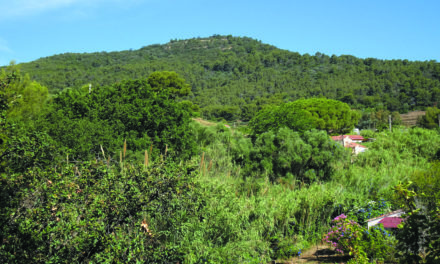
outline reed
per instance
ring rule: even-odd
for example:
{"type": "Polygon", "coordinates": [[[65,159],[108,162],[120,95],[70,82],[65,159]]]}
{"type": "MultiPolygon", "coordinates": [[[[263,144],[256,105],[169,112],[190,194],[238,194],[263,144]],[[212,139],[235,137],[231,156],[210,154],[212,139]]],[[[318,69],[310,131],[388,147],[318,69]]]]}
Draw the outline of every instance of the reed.
{"type": "Polygon", "coordinates": [[[122,170],[123,165],[122,158],[122,151],[120,151],[120,163],[119,163],[122,170]]]}
{"type": "Polygon", "coordinates": [[[123,150],[123,157],[125,160],[127,147],[126,140],[126,138],[124,141],[123,150]]]}
{"type": "Polygon", "coordinates": [[[105,154],[103,148],[101,144],[100,147],[100,148],[102,152],[103,158],[103,160],[106,160],[105,154]]]}
{"type": "Polygon", "coordinates": [[[200,165],[200,174],[203,175],[204,162],[205,152],[203,152],[202,155],[200,165]]]}
{"type": "Polygon", "coordinates": [[[147,168],[149,163],[149,159],[148,152],[149,151],[145,150],[144,165],[145,168],[147,168]]]}
{"type": "Polygon", "coordinates": [[[211,159],[208,165],[207,171],[209,174],[210,169],[211,170],[213,162],[211,159]]]}

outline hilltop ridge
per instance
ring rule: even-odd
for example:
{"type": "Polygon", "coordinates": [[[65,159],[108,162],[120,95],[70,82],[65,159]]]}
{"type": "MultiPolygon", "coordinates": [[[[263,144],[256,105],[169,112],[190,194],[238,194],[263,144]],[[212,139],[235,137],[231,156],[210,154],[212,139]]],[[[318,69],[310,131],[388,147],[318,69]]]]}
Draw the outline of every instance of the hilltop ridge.
{"type": "Polygon", "coordinates": [[[21,65],[23,71],[30,74],[31,78],[47,86],[52,93],[68,88],[80,87],[90,83],[94,86],[104,86],[126,79],[146,78],[153,71],[175,71],[187,80],[192,88],[192,94],[186,98],[197,104],[202,108],[205,118],[218,118],[247,120],[265,104],[292,101],[299,98],[320,97],[335,99],[345,102],[357,109],[372,108],[403,112],[433,106],[440,102],[440,64],[435,61],[381,60],[372,58],[362,59],[350,55],[332,56],[319,53],[312,55],[284,50],[251,38],[215,35],[207,38],[195,38],[183,40],[172,40],[165,44],[156,44],[143,47],[137,50],[130,50],[115,52],[77,53],[65,53],[44,58],[21,65]]]}

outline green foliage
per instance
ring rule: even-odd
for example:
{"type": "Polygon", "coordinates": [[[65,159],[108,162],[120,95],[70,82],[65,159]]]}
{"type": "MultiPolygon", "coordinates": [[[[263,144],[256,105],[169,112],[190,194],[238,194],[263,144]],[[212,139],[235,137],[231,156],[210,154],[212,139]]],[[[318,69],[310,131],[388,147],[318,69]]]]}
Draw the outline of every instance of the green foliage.
{"type": "Polygon", "coordinates": [[[308,112],[312,115],[315,120],[316,129],[323,130],[333,134],[341,134],[351,132],[354,126],[354,125],[358,123],[359,116],[357,112],[351,110],[348,105],[339,101],[329,99],[321,98],[312,98],[310,99],[298,100],[292,103],[290,107],[293,109],[302,109],[308,112]]]}
{"type": "Polygon", "coordinates": [[[311,99],[303,99],[277,106],[268,107],[260,111],[251,121],[249,125],[256,135],[260,134],[270,130],[275,131],[282,127],[287,127],[295,131],[303,132],[312,129],[324,130],[329,133],[336,134],[346,133],[352,130],[355,124],[357,124],[359,118],[357,112],[351,110],[347,104],[335,100],[320,98],[313,98],[311,99]]]}
{"type": "Polygon", "coordinates": [[[108,164],[87,162],[80,164],[63,165],[57,173],[53,169],[43,170],[32,170],[23,175],[14,175],[2,181],[2,187],[16,190],[17,207],[10,207],[2,201],[2,247],[0,259],[7,263],[54,262],[61,263],[84,262],[109,262],[116,263],[139,262],[182,262],[185,248],[180,245],[187,231],[187,225],[198,220],[197,216],[203,207],[203,203],[199,185],[194,182],[194,168],[176,165],[172,162],[157,163],[147,168],[143,166],[120,164],[122,168],[108,164]]]}
{"type": "Polygon", "coordinates": [[[250,121],[249,126],[253,133],[253,134],[258,135],[270,131],[277,131],[283,127],[287,127],[295,131],[302,133],[305,131],[312,129],[316,127],[315,120],[310,112],[308,112],[302,109],[296,109],[292,107],[292,103],[288,104],[284,104],[280,106],[268,106],[258,112],[254,118],[250,121]]]}
{"type": "Polygon", "coordinates": [[[48,92],[47,88],[34,81],[31,81],[29,75],[25,75],[21,74],[19,67],[13,64],[12,64],[5,69],[2,69],[0,75],[2,94],[3,100],[5,100],[3,104],[8,104],[8,109],[6,113],[7,118],[18,119],[29,122],[39,115],[48,97],[48,92]]]}
{"type": "Polygon", "coordinates": [[[358,125],[359,129],[376,129],[382,131],[389,129],[389,116],[391,115],[391,123],[393,127],[403,124],[399,113],[395,111],[391,112],[387,110],[379,110],[375,111],[374,109],[365,109],[362,113],[358,125]]]}
{"type": "Polygon", "coordinates": [[[386,132],[378,133],[374,135],[376,139],[369,147],[369,151],[358,157],[358,161],[363,165],[377,166],[381,163],[391,162],[395,163],[407,158],[422,158],[428,160],[435,159],[436,155],[440,149],[440,134],[434,131],[418,128],[413,128],[411,129],[395,129],[392,133],[386,132]]]}
{"type": "MultiPolygon", "coordinates": [[[[439,98],[438,64],[434,62],[383,61],[372,59],[361,60],[351,56],[302,55],[280,50],[251,39],[214,36],[210,38],[172,42],[119,53],[64,54],[22,65],[25,72],[48,87],[52,92],[67,88],[50,100],[42,118],[29,114],[42,108],[45,96],[44,88],[16,71],[3,71],[0,80],[1,137],[0,228],[0,262],[9,263],[35,262],[70,263],[82,262],[143,263],[266,263],[272,260],[297,256],[304,249],[321,239],[335,215],[349,211],[360,222],[388,210],[389,187],[412,176],[413,184],[400,187],[405,206],[413,209],[400,243],[410,245],[411,252],[401,253],[408,260],[438,262],[438,188],[437,165],[426,171],[430,161],[438,159],[440,140],[438,132],[420,128],[368,134],[377,141],[366,144],[369,151],[349,160],[343,148],[329,139],[327,133],[313,128],[325,129],[328,133],[346,133],[359,117],[346,103],[357,109],[365,109],[363,122],[376,119],[376,128],[385,126],[390,111],[404,111],[433,105],[439,98]],[[258,112],[250,126],[254,131],[244,132],[222,125],[204,127],[190,120],[197,112],[216,120],[249,120],[258,112]],[[145,150],[150,165],[129,164],[126,160],[138,160],[145,150]],[[413,244],[420,236],[426,243],[416,245],[429,253],[418,256],[413,244]],[[343,101],[323,99],[297,99],[322,96],[343,101]],[[150,76],[147,80],[120,81],[129,78],[139,78],[150,76]],[[120,151],[127,157],[117,164],[120,151]],[[120,150],[124,139],[128,150],[120,150]]],[[[359,226],[359,240],[345,244],[356,257],[350,262],[391,261],[395,241],[380,229],[365,230],[359,226]]]]}
{"type": "Polygon", "coordinates": [[[185,79],[181,78],[177,73],[173,72],[161,71],[163,72],[154,72],[149,75],[147,82],[150,86],[153,91],[158,92],[163,90],[167,90],[169,94],[174,97],[179,96],[185,96],[189,94],[191,90],[190,86],[186,83],[185,79]]]}
{"type": "Polygon", "coordinates": [[[333,220],[333,224],[328,233],[324,236],[323,241],[327,243],[336,250],[339,254],[348,254],[354,258],[348,263],[369,263],[369,260],[384,262],[395,261],[393,252],[395,247],[396,241],[394,237],[381,226],[376,226],[368,229],[360,225],[343,214],[338,216],[333,220]]]}
{"type": "Polygon", "coordinates": [[[36,166],[41,167],[47,166],[53,162],[57,152],[51,143],[53,143],[46,133],[34,130],[28,123],[33,122],[32,118],[36,117],[44,103],[47,95],[47,89],[34,82],[30,82],[28,76],[22,76],[19,70],[15,65],[11,64],[6,70],[2,69],[0,76],[0,159],[0,173],[24,172],[27,168],[36,166]],[[38,89],[35,92],[34,88],[38,89]]]}
{"type": "Polygon", "coordinates": [[[248,120],[254,115],[246,109],[256,106],[255,114],[265,103],[288,102],[302,98],[323,97],[334,99],[350,104],[352,108],[359,109],[371,108],[403,112],[433,106],[440,101],[439,63],[435,61],[382,60],[370,58],[362,59],[350,55],[330,56],[319,53],[312,55],[282,50],[250,38],[226,36],[214,36],[207,38],[196,38],[184,40],[175,40],[162,45],[151,45],[140,49],[117,52],[104,52],[87,54],[67,53],[44,58],[22,65],[23,72],[29,73],[32,79],[44,85],[54,94],[66,88],[78,88],[90,83],[95,87],[112,84],[125,79],[139,79],[158,71],[176,72],[190,84],[193,94],[186,98],[200,106],[206,118],[211,118],[205,108],[215,105],[240,107],[240,120],[248,120]]]}
{"type": "Polygon", "coordinates": [[[239,118],[240,112],[240,108],[236,106],[231,106],[227,105],[221,106],[223,105],[211,105],[213,106],[208,106],[203,109],[203,116],[208,118],[212,120],[219,120],[217,121],[226,120],[235,120],[239,118]]]}
{"type": "Polygon", "coordinates": [[[192,117],[199,117],[200,115],[200,109],[198,105],[192,103],[191,101],[187,100],[182,100],[184,101],[180,101],[179,103],[185,111],[186,111],[190,113],[192,117]]]}
{"type": "Polygon", "coordinates": [[[25,172],[28,168],[35,167],[45,168],[52,165],[57,158],[58,151],[54,146],[52,139],[44,132],[30,130],[16,127],[15,126],[8,131],[8,140],[5,142],[3,150],[0,157],[0,173],[6,173],[25,172]]]}
{"type": "Polygon", "coordinates": [[[266,174],[272,182],[274,182],[284,178],[292,182],[296,181],[309,183],[315,181],[325,181],[330,179],[334,168],[332,163],[346,157],[343,147],[331,140],[324,131],[318,131],[314,130],[306,132],[302,135],[287,128],[281,128],[275,133],[271,131],[262,134],[258,136],[252,145],[251,140],[241,139],[236,142],[232,150],[235,155],[235,161],[243,167],[245,177],[260,177],[266,174]]]}
{"type": "Polygon", "coordinates": [[[433,164],[429,170],[418,172],[412,175],[411,181],[398,184],[394,189],[395,196],[400,205],[406,210],[407,216],[397,237],[399,241],[398,246],[402,259],[402,263],[437,263],[440,259],[440,165],[438,162],[433,164]]]}
{"type": "Polygon", "coordinates": [[[377,217],[384,214],[389,212],[391,208],[391,204],[382,198],[381,200],[377,201],[369,201],[366,205],[360,206],[356,206],[350,210],[349,214],[348,212],[349,217],[357,222],[362,225],[365,225],[367,220],[371,218],[377,217]]]}
{"type": "Polygon", "coordinates": [[[426,113],[425,115],[420,117],[417,121],[417,124],[418,126],[430,129],[439,128],[439,123],[440,109],[439,109],[436,107],[429,107],[426,109],[426,113]]]}
{"type": "Polygon", "coordinates": [[[190,121],[189,112],[185,110],[184,104],[180,104],[169,97],[170,91],[162,89],[154,92],[145,79],[134,81],[124,81],[111,87],[96,87],[90,93],[86,90],[67,90],[55,97],[41,125],[59,144],[72,150],[72,157],[76,159],[86,159],[100,155],[101,147],[113,157],[119,156],[120,142],[127,140],[127,146],[129,150],[134,152],[149,149],[152,144],[155,154],[164,153],[166,148],[168,155],[188,157],[194,153],[195,149],[189,126],[190,121]]]}

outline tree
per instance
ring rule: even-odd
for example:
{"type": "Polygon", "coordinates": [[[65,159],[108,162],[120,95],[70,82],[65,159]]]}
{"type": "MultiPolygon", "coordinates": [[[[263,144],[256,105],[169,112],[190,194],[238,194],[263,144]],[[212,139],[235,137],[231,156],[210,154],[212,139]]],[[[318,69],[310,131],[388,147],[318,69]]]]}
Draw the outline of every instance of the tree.
{"type": "Polygon", "coordinates": [[[361,117],[357,126],[361,129],[372,129],[374,128],[381,131],[389,129],[389,117],[391,114],[392,126],[401,125],[402,121],[399,112],[391,112],[387,110],[376,110],[370,108],[364,109],[361,113],[361,117]]]}
{"type": "Polygon", "coordinates": [[[437,128],[439,127],[440,111],[437,107],[428,107],[424,116],[419,117],[418,121],[417,119],[417,124],[418,126],[430,129],[437,128]]]}
{"type": "Polygon", "coordinates": [[[146,82],[151,86],[152,90],[157,92],[161,90],[168,90],[172,97],[179,97],[189,95],[191,90],[190,85],[186,83],[185,79],[181,78],[176,72],[163,71],[161,72],[154,72],[150,74],[146,82]]]}
{"type": "Polygon", "coordinates": [[[276,131],[283,127],[287,127],[295,131],[302,133],[305,131],[315,128],[317,126],[315,123],[316,121],[313,117],[311,113],[301,109],[288,109],[291,104],[284,104],[280,106],[269,105],[264,108],[258,112],[254,118],[250,120],[249,126],[252,130],[253,134],[258,135],[270,131],[276,131]]]}
{"type": "Polygon", "coordinates": [[[274,182],[284,178],[290,180],[295,179],[306,183],[329,180],[333,172],[333,163],[342,158],[346,157],[343,147],[331,140],[325,132],[316,130],[306,131],[302,134],[285,127],[275,131],[268,131],[257,136],[254,143],[247,141],[243,141],[234,143],[232,151],[235,161],[244,167],[244,176],[249,177],[261,176],[265,174],[268,175],[270,180],[274,182]]]}
{"type": "Polygon", "coordinates": [[[56,153],[51,140],[45,132],[35,131],[28,123],[33,122],[35,118],[43,107],[47,97],[47,89],[35,82],[31,82],[28,76],[22,76],[18,68],[13,63],[5,69],[2,69],[0,76],[0,173],[23,172],[29,168],[36,166],[40,167],[44,167],[54,160],[56,153]]]}
{"type": "Polygon", "coordinates": [[[403,263],[438,263],[440,260],[440,163],[433,163],[429,170],[415,173],[411,176],[411,181],[397,185],[394,189],[394,193],[397,201],[405,210],[407,216],[397,235],[399,241],[398,248],[403,259],[403,263]]]}
{"type": "Polygon", "coordinates": [[[276,130],[281,127],[287,127],[296,131],[303,132],[312,129],[324,130],[331,134],[347,133],[352,130],[354,126],[358,121],[359,115],[356,111],[352,111],[347,104],[335,100],[320,98],[314,98],[310,99],[301,99],[290,103],[286,103],[279,106],[268,107],[260,111],[251,121],[249,125],[253,130],[256,135],[271,130],[276,130]]]}
{"type": "Polygon", "coordinates": [[[47,88],[34,81],[31,81],[29,75],[25,75],[21,74],[20,69],[14,64],[11,65],[1,71],[0,78],[2,81],[2,91],[4,98],[7,101],[8,107],[6,114],[7,118],[17,119],[25,121],[32,121],[40,112],[43,108],[45,103],[48,98],[48,92],[47,88]]]}
{"type": "Polygon", "coordinates": [[[170,96],[170,90],[166,88],[158,90],[152,89],[146,80],[130,80],[119,83],[109,87],[95,87],[90,94],[85,90],[70,89],[63,92],[54,98],[41,127],[48,130],[49,134],[61,145],[71,149],[75,157],[82,160],[101,155],[101,145],[114,157],[119,155],[119,151],[122,141],[127,140],[128,149],[134,152],[148,149],[153,144],[156,156],[167,151],[168,155],[177,155],[182,157],[189,157],[194,153],[196,146],[191,136],[190,121],[190,116],[184,105],[177,102],[170,96]]]}
{"type": "Polygon", "coordinates": [[[197,171],[194,167],[175,163],[169,159],[148,166],[124,163],[127,167],[121,168],[120,164],[96,162],[63,163],[58,171],[52,168],[41,170],[31,170],[20,174],[10,175],[1,180],[0,207],[0,231],[1,243],[0,260],[4,263],[48,263],[52,262],[79,263],[88,262],[129,263],[134,260],[144,263],[183,263],[185,253],[182,242],[191,224],[198,223],[205,202],[201,192],[202,188],[194,179],[197,171]]]}

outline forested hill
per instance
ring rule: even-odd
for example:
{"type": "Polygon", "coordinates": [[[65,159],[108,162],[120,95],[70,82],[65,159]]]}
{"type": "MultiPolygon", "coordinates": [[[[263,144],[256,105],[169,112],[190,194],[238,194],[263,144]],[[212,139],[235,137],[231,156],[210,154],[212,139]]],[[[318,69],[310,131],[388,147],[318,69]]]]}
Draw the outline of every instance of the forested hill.
{"type": "Polygon", "coordinates": [[[197,38],[185,40],[173,40],[166,44],[149,46],[136,50],[82,54],[67,53],[44,58],[21,65],[22,71],[30,74],[31,78],[47,86],[52,93],[67,88],[80,87],[90,83],[94,86],[109,85],[124,79],[144,78],[154,71],[175,71],[185,78],[192,87],[192,94],[187,98],[202,107],[204,117],[248,120],[263,104],[294,100],[303,97],[325,97],[349,103],[355,109],[372,108],[403,112],[435,105],[440,101],[440,65],[437,61],[415,62],[399,60],[360,59],[350,55],[330,56],[319,53],[312,55],[286,51],[250,38],[214,35],[208,38],[197,38]]]}

